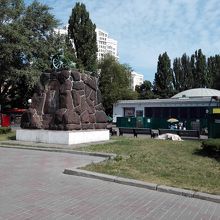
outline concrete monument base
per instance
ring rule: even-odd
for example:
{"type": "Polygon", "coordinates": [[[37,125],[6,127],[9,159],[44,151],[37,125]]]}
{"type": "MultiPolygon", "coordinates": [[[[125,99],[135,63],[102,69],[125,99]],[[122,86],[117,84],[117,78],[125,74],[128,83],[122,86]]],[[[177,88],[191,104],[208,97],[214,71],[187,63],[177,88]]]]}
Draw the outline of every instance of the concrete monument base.
{"type": "Polygon", "coordinates": [[[23,129],[18,129],[20,130],[16,130],[16,140],[23,141],[36,142],[54,144],[63,144],[70,145],[77,144],[94,142],[103,141],[109,140],[110,138],[109,130],[89,130],[71,131],[67,131],[47,130],[23,129]]]}

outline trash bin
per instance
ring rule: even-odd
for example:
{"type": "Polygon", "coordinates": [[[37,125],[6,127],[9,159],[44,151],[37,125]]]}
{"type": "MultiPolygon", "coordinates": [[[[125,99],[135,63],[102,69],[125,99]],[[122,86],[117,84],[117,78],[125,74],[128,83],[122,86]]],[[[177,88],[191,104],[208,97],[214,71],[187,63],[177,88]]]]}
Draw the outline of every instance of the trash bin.
{"type": "Polygon", "coordinates": [[[1,126],[4,127],[10,127],[10,116],[5,114],[1,114],[1,126]]]}

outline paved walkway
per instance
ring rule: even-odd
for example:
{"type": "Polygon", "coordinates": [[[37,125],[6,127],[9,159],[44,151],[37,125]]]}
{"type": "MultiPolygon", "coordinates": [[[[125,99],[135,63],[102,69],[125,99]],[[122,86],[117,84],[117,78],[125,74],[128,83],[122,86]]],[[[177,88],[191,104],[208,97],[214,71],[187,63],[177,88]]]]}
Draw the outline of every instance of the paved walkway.
{"type": "Polygon", "coordinates": [[[220,219],[220,204],[154,191],[98,180],[68,175],[62,173],[65,168],[70,167],[82,166],[93,161],[95,162],[103,160],[103,158],[80,155],[30,150],[0,148],[0,220],[15,219],[13,220],[42,219],[59,219],[63,220],[84,219],[158,219],[170,220],[175,219],[204,219],[215,220],[220,219]]]}

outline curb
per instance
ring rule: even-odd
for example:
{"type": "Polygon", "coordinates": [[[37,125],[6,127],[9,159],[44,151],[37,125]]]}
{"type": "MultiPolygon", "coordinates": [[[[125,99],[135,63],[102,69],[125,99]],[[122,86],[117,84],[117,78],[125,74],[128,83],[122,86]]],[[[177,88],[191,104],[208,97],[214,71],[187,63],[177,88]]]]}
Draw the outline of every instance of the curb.
{"type": "Polygon", "coordinates": [[[66,168],[63,173],[65,174],[78,176],[97,179],[105,181],[113,182],[125,185],[133,186],[146,189],[173,194],[174,194],[191,198],[194,198],[213,202],[218,203],[220,203],[220,196],[206,193],[198,192],[195,191],[172,187],[157,184],[149,183],[142,181],[115,176],[104,174],[89,171],[78,169],[80,168],[66,168]]]}
{"type": "Polygon", "coordinates": [[[112,159],[117,156],[116,155],[116,154],[107,153],[97,152],[88,152],[82,151],[70,150],[59,148],[60,149],[56,148],[40,147],[35,147],[19,146],[15,146],[1,145],[0,143],[0,147],[5,148],[23,149],[31,150],[42,151],[54,152],[69,153],[74,154],[85,155],[101,157],[108,159],[112,159]]]}
{"type": "Polygon", "coordinates": [[[199,192],[195,192],[194,197],[195,198],[205,200],[214,202],[219,203],[220,203],[220,196],[210,194],[199,192]]]}
{"type": "Polygon", "coordinates": [[[85,148],[89,146],[96,145],[104,144],[107,143],[111,143],[115,142],[115,140],[101,141],[89,143],[85,143],[69,145],[65,144],[52,144],[37,142],[18,141],[16,140],[8,140],[6,141],[0,141],[0,145],[8,146],[25,147],[42,148],[62,149],[74,150],[76,150],[75,149],[84,147],[85,148]]]}

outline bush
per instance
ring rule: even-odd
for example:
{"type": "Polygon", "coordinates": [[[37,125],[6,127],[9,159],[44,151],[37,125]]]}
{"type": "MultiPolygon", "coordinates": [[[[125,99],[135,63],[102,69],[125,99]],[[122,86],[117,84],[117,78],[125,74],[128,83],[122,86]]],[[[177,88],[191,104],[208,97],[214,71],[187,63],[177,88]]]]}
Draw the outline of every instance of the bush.
{"type": "Polygon", "coordinates": [[[201,146],[203,149],[204,150],[208,152],[216,152],[220,153],[220,139],[209,139],[204,141],[203,141],[201,146]]]}
{"type": "Polygon", "coordinates": [[[6,134],[11,132],[11,128],[9,127],[0,127],[0,134],[6,134]]]}

